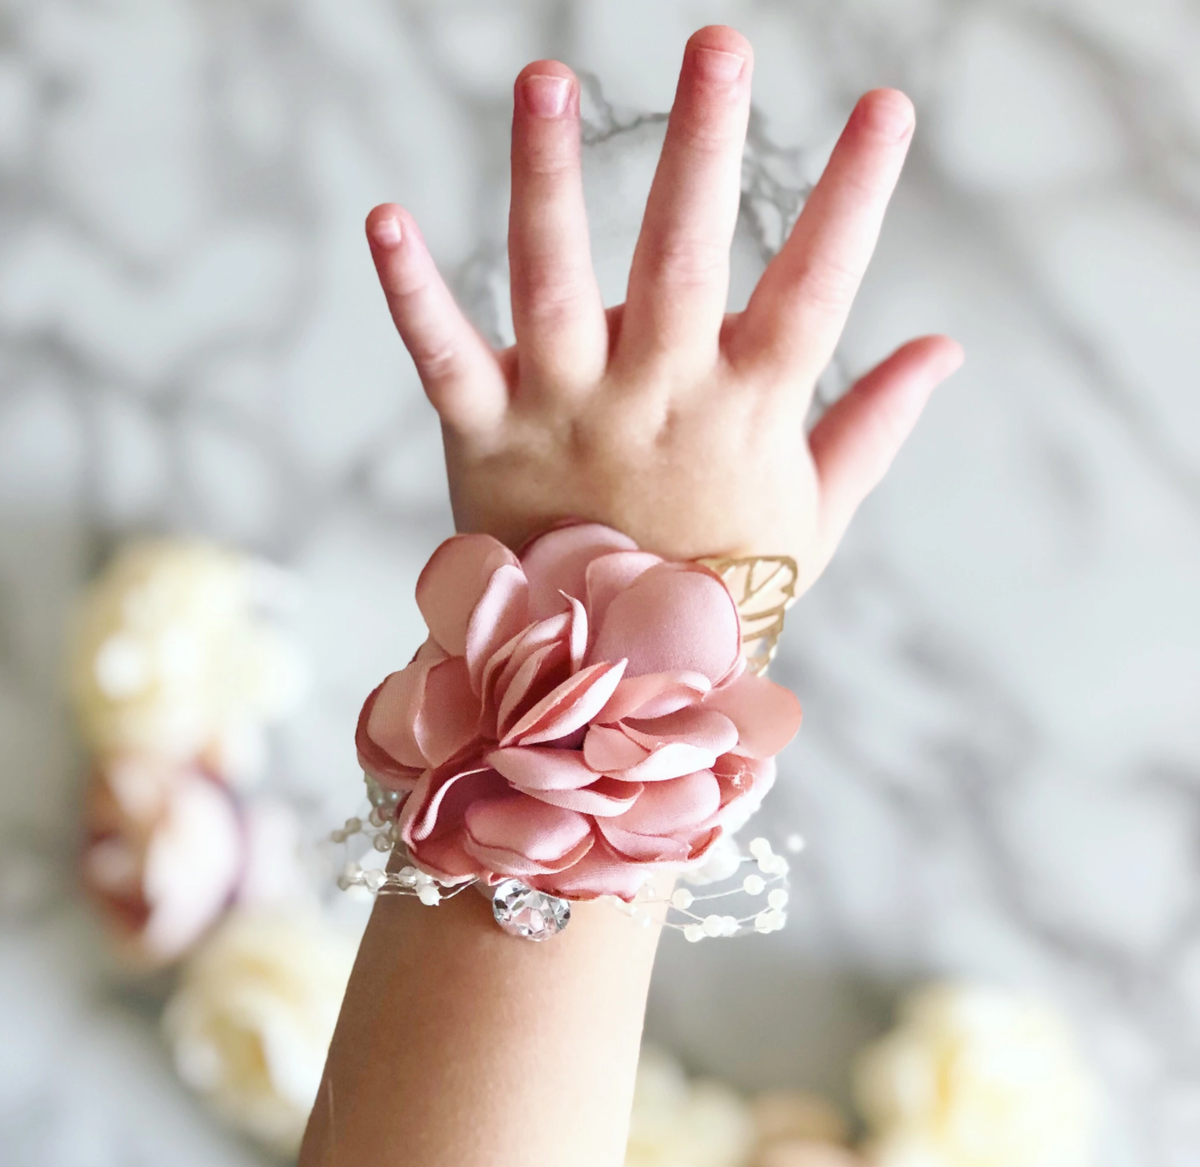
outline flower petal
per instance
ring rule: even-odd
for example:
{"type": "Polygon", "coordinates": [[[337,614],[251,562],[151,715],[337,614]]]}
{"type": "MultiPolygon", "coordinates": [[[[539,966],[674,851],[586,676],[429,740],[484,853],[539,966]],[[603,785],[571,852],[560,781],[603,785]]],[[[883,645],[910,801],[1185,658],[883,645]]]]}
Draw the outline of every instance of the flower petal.
{"type": "Polygon", "coordinates": [[[633,807],[614,821],[613,825],[627,831],[656,836],[675,836],[698,829],[711,818],[720,807],[721,791],[718,781],[710,770],[701,770],[671,780],[648,785],[633,807]]]}
{"type": "Polygon", "coordinates": [[[568,647],[562,641],[544,645],[534,651],[519,668],[506,689],[497,689],[498,694],[503,693],[497,715],[497,737],[503,739],[510,729],[526,713],[558,688],[569,671],[568,647]]]}
{"type": "Polygon", "coordinates": [[[511,792],[505,795],[473,801],[466,809],[465,820],[469,838],[468,849],[478,856],[482,850],[506,852],[535,865],[527,870],[551,870],[591,837],[591,824],[585,816],[574,811],[545,803],[520,793],[511,792]]]}
{"type": "Polygon", "coordinates": [[[611,552],[594,560],[588,565],[585,575],[586,604],[594,627],[598,626],[614,597],[626,589],[644,572],[664,561],[659,556],[636,550],[611,552]]]}
{"type": "Polygon", "coordinates": [[[622,780],[654,783],[678,778],[695,771],[709,769],[717,758],[713,752],[686,742],[672,742],[655,749],[645,760],[632,767],[617,774],[622,780]]]}
{"type": "Polygon", "coordinates": [[[615,551],[637,551],[637,545],[631,538],[609,527],[595,523],[574,523],[553,529],[538,537],[521,549],[520,561],[530,584],[530,614],[532,619],[540,619],[564,610],[566,605],[560,591],[581,600],[586,596],[585,575],[588,565],[597,558],[615,551]]]}
{"type": "Polygon", "coordinates": [[[423,769],[430,764],[415,735],[414,727],[423,702],[429,673],[434,666],[448,659],[445,653],[435,642],[427,640],[405,669],[389,675],[368,699],[370,710],[365,704],[360,718],[360,730],[377,747],[403,765],[423,769]]]}
{"type": "Polygon", "coordinates": [[[585,726],[608,700],[625,670],[627,663],[623,660],[613,664],[603,663],[590,666],[573,675],[536,705],[500,740],[502,745],[526,745],[555,740],[585,726]]]}
{"type": "Polygon", "coordinates": [[[683,671],[674,673],[654,673],[631,677],[625,676],[606,705],[595,720],[602,724],[609,724],[631,716],[646,718],[658,717],[684,707],[698,703],[712,688],[711,682],[701,673],[683,671]]]}
{"type": "Polygon", "coordinates": [[[737,727],[730,718],[706,706],[702,707],[690,706],[654,719],[626,719],[622,723],[625,733],[634,741],[650,749],[673,742],[683,742],[713,753],[714,758],[734,748],[739,740],[737,727]]]}
{"type": "Polygon", "coordinates": [[[538,800],[587,815],[601,817],[612,817],[624,814],[634,806],[644,789],[641,784],[629,783],[605,776],[600,776],[590,786],[572,789],[532,789],[525,791],[538,800]]]}
{"type": "Polygon", "coordinates": [[[485,667],[496,651],[518,634],[528,623],[528,584],[520,567],[504,564],[493,573],[481,597],[471,613],[466,632],[464,654],[468,663],[472,687],[477,694],[482,692],[482,678],[485,667]]]}
{"type": "Polygon", "coordinates": [[[567,790],[591,785],[601,775],[587,764],[581,751],[546,747],[528,746],[496,749],[487,754],[487,761],[513,785],[529,790],[567,790]]]}
{"type": "Polygon", "coordinates": [[[619,855],[600,838],[596,838],[593,846],[584,857],[575,864],[557,873],[530,878],[529,885],[542,891],[578,900],[589,900],[604,895],[614,895],[629,903],[648,879],[648,870],[619,855]]]}
{"type": "Polygon", "coordinates": [[[439,766],[475,738],[479,712],[479,702],[471,687],[466,661],[461,657],[451,657],[431,667],[426,676],[423,697],[414,717],[412,731],[423,755],[431,766],[439,766]]]}
{"type": "Polygon", "coordinates": [[[757,758],[771,757],[779,753],[794,737],[801,723],[801,708],[798,700],[791,691],[763,677],[746,672],[733,684],[712,693],[705,699],[703,708],[723,713],[736,725],[739,736],[736,752],[757,758]]]}
{"type": "Polygon", "coordinates": [[[433,638],[451,655],[463,656],[465,652],[467,631],[472,612],[482,597],[494,572],[502,566],[520,564],[515,555],[491,536],[480,534],[461,534],[447,539],[435,551],[419,576],[416,588],[416,600],[433,638]]]}
{"type": "Polygon", "coordinates": [[[446,765],[425,771],[413,792],[406,801],[397,820],[397,831],[410,850],[426,840],[462,826],[466,808],[474,799],[502,792],[508,787],[506,781],[480,758],[460,765],[446,765]]]}
{"type": "MultiPolygon", "coordinates": [[[[374,741],[370,735],[368,728],[378,698],[387,683],[387,679],[366,698],[357,724],[355,741],[359,763],[366,773],[388,789],[407,792],[412,789],[426,765],[423,760],[419,765],[410,765],[400,761],[374,741]]],[[[420,754],[413,742],[414,753],[420,754]]]]}
{"type": "Polygon", "coordinates": [[[630,739],[621,729],[602,725],[593,725],[588,728],[583,745],[584,759],[593,770],[603,773],[626,770],[648,758],[650,751],[630,739]]]}
{"type": "Polygon", "coordinates": [[[716,685],[735,667],[741,656],[740,623],[733,597],[717,575],[699,564],[663,563],[643,573],[608,605],[587,659],[594,662],[628,659],[628,676],[662,672],[699,672],[716,685]]]}

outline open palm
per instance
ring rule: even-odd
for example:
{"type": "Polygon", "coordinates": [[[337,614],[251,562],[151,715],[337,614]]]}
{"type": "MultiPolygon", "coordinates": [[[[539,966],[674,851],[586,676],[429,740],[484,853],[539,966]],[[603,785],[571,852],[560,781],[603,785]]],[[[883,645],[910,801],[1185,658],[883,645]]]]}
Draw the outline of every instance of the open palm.
{"type": "Polygon", "coordinates": [[[515,90],[509,247],[516,345],[494,352],[458,309],[407,211],[388,203],[368,217],[367,234],[392,315],[442,422],[454,515],[459,531],[485,531],[514,546],[563,517],[594,519],[623,530],[648,549],[676,559],[723,554],[791,555],[806,588],[823,570],[860,502],[881,478],[933,390],[963,359],[957,343],[938,335],[910,341],[866,375],[806,434],[804,424],[816,380],[832,355],[869,260],[915,124],[911,102],[896,90],[876,90],[861,98],[790,236],[741,313],[726,313],[730,249],[740,197],[740,166],[750,102],[751,48],[735,30],[713,25],[691,37],[634,257],[625,304],[605,311],[592,267],[581,177],[577,80],[561,62],[538,61],[521,72],[515,90]]]}

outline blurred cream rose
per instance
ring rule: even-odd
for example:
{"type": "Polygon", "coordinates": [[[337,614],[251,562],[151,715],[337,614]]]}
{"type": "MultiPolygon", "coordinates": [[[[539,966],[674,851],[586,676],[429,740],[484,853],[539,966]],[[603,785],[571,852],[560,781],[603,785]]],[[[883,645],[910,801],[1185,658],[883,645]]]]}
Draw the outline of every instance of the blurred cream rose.
{"type": "Polygon", "coordinates": [[[637,1075],[625,1167],[746,1167],[754,1145],[754,1126],[748,1107],[734,1091],[719,1082],[708,1080],[689,1081],[679,1064],[664,1052],[649,1045],[642,1050],[637,1075]]]}
{"type": "Polygon", "coordinates": [[[323,1066],[354,958],[355,945],[316,914],[235,911],[199,948],[185,966],[181,981],[165,1012],[164,1026],[180,1076],[209,1102],[220,1117],[281,1154],[296,1152],[319,1086],[323,1066]]]}
{"type": "Polygon", "coordinates": [[[84,886],[99,908],[124,960],[138,967],[158,968],[181,957],[234,901],[260,904],[280,901],[306,894],[306,880],[300,861],[298,824],[293,812],[284,805],[264,800],[239,807],[226,786],[197,768],[146,758],[125,758],[97,768],[90,778],[84,803],[85,841],[82,865],[84,886]]]}
{"type": "Polygon", "coordinates": [[[304,688],[304,664],[291,642],[265,617],[282,606],[290,586],[283,572],[238,554],[201,543],[165,540],[134,543],[123,548],[87,590],[77,614],[70,661],[70,682],[83,734],[93,751],[104,756],[150,754],[181,762],[199,758],[227,779],[251,776],[260,768],[265,751],[263,725],[291,710],[304,688]]]}
{"type": "Polygon", "coordinates": [[[856,1094],[860,1108],[874,1135],[867,1148],[870,1161],[880,1167],[1083,1167],[1090,1162],[1097,1112],[1096,1088],[1063,1019],[1043,1003],[993,987],[944,985],[927,988],[906,1002],[897,1029],[863,1052],[856,1070],[856,1094]]]}

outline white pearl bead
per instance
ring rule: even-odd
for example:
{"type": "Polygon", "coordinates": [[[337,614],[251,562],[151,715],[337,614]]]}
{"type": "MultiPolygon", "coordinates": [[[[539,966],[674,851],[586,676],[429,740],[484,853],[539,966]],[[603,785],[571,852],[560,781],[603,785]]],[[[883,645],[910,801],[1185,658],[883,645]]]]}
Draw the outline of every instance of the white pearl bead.
{"type": "Polygon", "coordinates": [[[751,895],[759,895],[765,890],[765,883],[761,876],[756,874],[752,874],[745,877],[743,884],[743,888],[745,892],[751,895]]]}
{"type": "Polygon", "coordinates": [[[760,860],[772,854],[772,849],[768,840],[763,837],[756,837],[749,843],[749,850],[751,855],[760,860]]]}
{"type": "Polygon", "coordinates": [[[361,818],[356,817],[352,817],[347,819],[344,825],[344,829],[347,834],[354,834],[361,830],[362,826],[361,818]]]}
{"type": "Polygon", "coordinates": [[[675,890],[671,898],[671,902],[672,906],[679,910],[684,911],[688,910],[692,905],[695,899],[694,895],[687,888],[680,888],[675,890]]]}
{"type": "Polygon", "coordinates": [[[724,929],[723,934],[728,937],[734,936],[738,933],[740,925],[738,919],[732,915],[728,915],[723,918],[724,929]]]}
{"type": "Polygon", "coordinates": [[[771,891],[768,896],[768,903],[771,908],[776,909],[781,909],[785,907],[789,900],[788,892],[780,887],[771,891]]]}
{"type": "Polygon", "coordinates": [[[421,884],[418,889],[417,894],[420,901],[423,905],[430,906],[434,906],[439,903],[441,896],[439,888],[433,883],[421,884]]]}
{"type": "Polygon", "coordinates": [[[724,928],[723,920],[721,916],[716,914],[712,914],[705,917],[703,924],[703,929],[706,934],[711,937],[716,937],[721,935],[724,928]]]}
{"type": "Polygon", "coordinates": [[[686,926],[683,930],[686,940],[692,943],[699,942],[705,938],[705,930],[701,925],[693,923],[686,926]]]}
{"type": "Polygon", "coordinates": [[[771,915],[770,911],[762,911],[755,918],[754,924],[757,931],[764,934],[772,931],[773,926],[771,920],[771,915]]]}

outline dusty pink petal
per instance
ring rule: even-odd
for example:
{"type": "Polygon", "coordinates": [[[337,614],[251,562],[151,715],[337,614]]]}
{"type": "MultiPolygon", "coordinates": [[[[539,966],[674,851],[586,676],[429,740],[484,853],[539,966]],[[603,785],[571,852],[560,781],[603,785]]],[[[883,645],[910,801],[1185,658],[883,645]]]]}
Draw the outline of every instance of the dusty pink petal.
{"type": "Polygon", "coordinates": [[[589,624],[585,607],[579,600],[572,596],[565,596],[571,606],[571,620],[569,638],[571,669],[573,673],[579,671],[586,653],[588,637],[589,624]]]}
{"type": "Polygon", "coordinates": [[[465,844],[467,851],[483,865],[488,874],[486,882],[493,885],[505,877],[518,877],[527,883],[532,882],[532,877],[552,873],[572,866],[581,860],[594,845],[594,836],[590,834],[568,853],[553,861],[534,861],[520,853],[503,847],[490,847],[480,843],[468,835],[465,844]]]}
{"type": "Polygon", "coordinates": [[[723,583],[714,573],[694,564],[663,563],[641,574],[628,589],[616,596],[608,607],[588,654],[591,661],[628,659],[628,676],[662,672],[700,672],[715,685],[734,668],[741,655],[740,624],[734,600],[723,583]]]}
{"type": "Polygon", "coordinates": [[[764,795],[774,780],[774,759],[763,760],[755,759],[733,753],[726,753],[717,759],[711,770],[721,786],[721,807],[754,791],[764,795]]]}
{"type": "Polygon", "coordinates": [[[593,665],[576,673],[531,709],[501,740],[502,745],[524,745],[535,744],[560,738],[587,724],[608,700],[625,670],[626,664],[623,660],[613,664],[603,663],[593,665]]]}
{"type": "Polygon", "coordinates": [[[658,717],[684,707],[698,703],[712,688],[708,678],[699,673],[680,672],[646,674],[635,677],[625,676],[605,707],[597,716],[596,721],[602,724],[610,724],[631,716],[646,718],[658,717]]]}
{"type": "Polygon", "coordinates": [[[632,767],[617,774],[622,780],[655,783],[678,778],[698,770],[707,770],[715,762],[716,756],[713,752],[686,742],[673,742],[664,745],[655,750],[643,761],[632,767]]]}
{"type": "Polygon", "coordinates": [[[610,553],[594,560],[588,565],[585,579],[586,603],[593,626],[598,626],[613,598],[628,587],[644,572],[664,561],[660,557],[647,552],[632,550],[610,553]]]}
{"type": "Polygon", "coordinates": [[[462,534],[447,539],[435,551],[419,576],[416,588],[417,603],[434,639],[451,655],[461,656],[465,654],[467,629],[472,612],[483,595],[494,572],[504,565],[518,566],[517,557],[491,536],[480,534],[462,534]]]}
{"type": "Polygon", "coordinates": [[[530,583],[530,618],[539,619],[564,610],[566,605],[560,591],[581,600],[586,596],[585,575],[588,565],[597,558],[615,551],[637,551],[637,544],[626,535],[603,525],[594,523],[577,523],[556,528],[535,539],[522,548],[520,562],[530,583]]]}
{"type": "Polygon", "coordinates": [[[452,657],[433,666],[427,674],[423,697],[413,722],[413,734],[429,766],[439,766],[475,738],[478,718],[478,701],[472,690],[465,660],[460,657],[452,657]]]}
{"type": "Polygon", "coordinates": [[[730,718],[705,706],[687,707],[654,719],[627,719],[621,723],[627,735],[634,741],[650,749],[673,742],[682,742],[713,753],[713,758],[732,749],[738,744],[738,728],[730,718]]]}
{"type": "Polygon", "coordinates": [[[435,642],[426,640],[406,669],[389,675],[370,698],[370,711],[364,706],[366,736],[380,749],[405,766],[423,768],[429,764],[414,733],[414,725],[423,701],[428,674],[433,667],[448,658],[435,642]]]}
{"type": "Polygon", "coordinates": [[[776,756],[792,739],[802,723],[800,702],[791,691],[763,677],[746,672],[732,685],[712,693],[704,702],[705,709],[718,711],[731,719],[740,735],[735,751],[757,758],[776,756]]]}
{"type": "Polygon", "coordinates": [[[671,780],[649,785],[633,807],[613,822],[619,828],[641,834],[661,836],[677,836],[695,830],[707,821],[720,807],[721,792],[719,782],[710,770],[702,770],[671,780]]]}
{"type": "Polygon", "coordinates": [[[472,687],[477,694],[482,692],[482,676],[487,663],[498,650],[528,625],[528,584],[520,567],[504,564],[493,573],[482,596],[472,611],[466,633],[464,654],[468,663],[472,687]]]}
{"type": "Polygon", "coordinates": [[[486,867],[466,849],[468,838],[464,828],[460,827],[441,837],[423,841],[418,847],[409,849],[409,856],[414,866],[443,882],[454,883],[484,876],[486,867]]]}
{"type": "Polygon", "coordinates": [[[649,751],[630,739],[621,729],[602,725],[593,725],[588,728],[583,745],[584,759],[593,770],[603,773],[625,770],[642,762],[649,756],[649,751]]]}
{"type": "Polygon", "coordinates": [[[397,821],[397,832],[410,849],[433,836],[440,836],[462,826],[466,809],[474,799],[495,794],[507,789],[506,781],[480,758],[471,762],[445,765],[424,772],[416,787],[403,806],[397,821]]]}
{"type": "Polygon", "coordinates": [[[634,899],[639,889],[645,884],[648,874],[647,868],[632,863],[612,850],[601,838],[597,838],[594,845],[580,861],[556,874],[531,878],[528,882],[531,886],[548,893],[580,900],[594,899],[603,895],[614,895],[628,902],[634,899]]]}
{"type": "Polygon", "coordinates": [[[359,762],[366,773],[388,789],[406,792],[412,789],[426,765],[423,760],[419,766],[411,766],[399,761],[375,742],[367,731],[377,698],[387,683],[386,679],[366,699],[357,724],[355,742],[359,762]]]}
{"type": "Polygon", "coordinates": [[[503,850],[522,856],[536,864],[553,864],[562,860],[591,835],[590,823],[584,815],[534,799],[522,793],[512,792],[506,795],[473,801],[466,809],[465,822],[471,842],[478,847],[503,850]]]}
{"type": "Polygon", "coordinates": [[[568,634],[569,618],[565,613],[547,620],[538,622],[523,629],[493,653],[483,667],[480,683],[481,707],[481,732],[495,737],[498,707],[513,679],[531,655],[547,645],[563,639],[568,634]]]}
{"type": "Polygon", "coordinates": [[[582,754],[576,750],[532,746],[528,747],[508,747],[491,751],[486,759],[495,769],[516,786],[529,790],[568,790],[590,785],[601,775],[587,765],[582,754]]]}
{"type": "Polygon", "coordinates": [[[506,689],[497,688],[497,696],[502,696],[497,713],[497,737],[503,739],[516,722],[529,710],[555,690],[568,674],[569,667],[568,648],[564,642],[542,645],[525,659],[506,689]]]}
{"type": "Polygon", "coordinates": [[[602,776],[595,780],[591,786],[572,789],[522,789],[533,797],[541,801],[586,815],[598,817],[612,817],[624,814],[635,805],[644,788],[641,784],[623,782],[613,778],[602,776]]]}
{"type": "Polygon", "coordinates": [[[568,614],[563,613],[531,625],[523,630],[518,636],[501,647],[485,667],[482,682],[484,699],[500,704],[508,688],[529,657],[549,645],[567,641],[569,637],[570,619],[568,614]]]}
{"type": "Polygon", "coordinates": [[[691,846],[687,840],[645,834],[629,831],[619,825],[619,819],[597,819],[597,828],[605,840],[618,854],[635,863],[686,862],[690,856],[691,846]]]}

